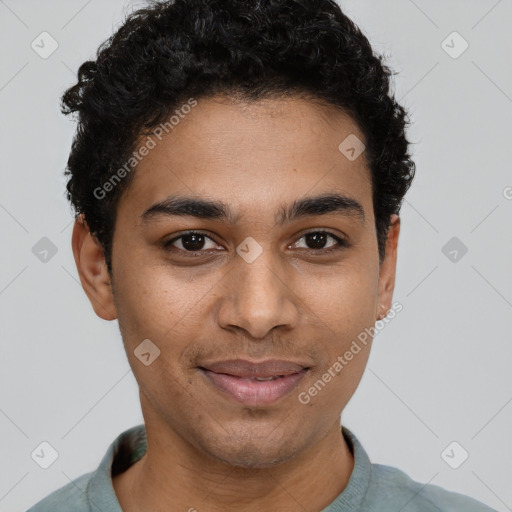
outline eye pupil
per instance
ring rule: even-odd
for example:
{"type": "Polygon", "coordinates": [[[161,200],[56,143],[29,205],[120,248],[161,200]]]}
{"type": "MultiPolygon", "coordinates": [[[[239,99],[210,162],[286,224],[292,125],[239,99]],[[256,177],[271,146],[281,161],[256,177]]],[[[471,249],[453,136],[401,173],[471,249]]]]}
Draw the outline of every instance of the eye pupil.
{"type": "Polygon", "coordinates": [[[197,251],[202,249],[205,243],[204,236],[200,234],[196,234],[192,233],[182,237],[182,244],[185,249],[192,251],[197,251]]]}
{"type": "Polygon", "coordinates": [[[312,249],[317,249],[321,248],[325,245],[326,241],[326,237],[329,236],[325,233],[311,233],[306,235],[306,241],[308,245],[313,245],[312,249]]]}

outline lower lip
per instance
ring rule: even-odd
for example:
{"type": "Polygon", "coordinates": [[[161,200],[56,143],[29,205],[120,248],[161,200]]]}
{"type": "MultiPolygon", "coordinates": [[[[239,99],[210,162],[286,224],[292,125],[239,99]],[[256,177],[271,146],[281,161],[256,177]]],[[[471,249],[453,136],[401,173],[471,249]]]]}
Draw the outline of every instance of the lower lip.
{"type": "Polygon", "coordinates": [[[236,400],[247,405],[266,405],[275,402],[289,393],[296,387],[307,371],[306,369],[300,372],[285,376],[269,381],[257,381],[257,380],[216,373],[202,368],[201,371],[208,379],[212,383],[219,389],[236,400]]]}

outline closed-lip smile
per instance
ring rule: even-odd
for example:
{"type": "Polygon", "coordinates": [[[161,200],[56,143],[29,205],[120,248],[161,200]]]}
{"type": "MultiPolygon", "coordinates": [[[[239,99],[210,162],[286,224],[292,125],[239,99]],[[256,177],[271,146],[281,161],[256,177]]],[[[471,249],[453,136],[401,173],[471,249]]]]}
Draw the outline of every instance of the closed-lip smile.
{"type": "Polygon", "coordinates": [[[291,361],[276,359],[269,359],[258,362],[253,362],[243,359],[231,359],[228,360],[206,363],[198,367],[202,374],[207,378],[208,382],[227,395],[244,404],[254,406],[271,404],[291,392],[310,369],[307,365],[291,361]]]}

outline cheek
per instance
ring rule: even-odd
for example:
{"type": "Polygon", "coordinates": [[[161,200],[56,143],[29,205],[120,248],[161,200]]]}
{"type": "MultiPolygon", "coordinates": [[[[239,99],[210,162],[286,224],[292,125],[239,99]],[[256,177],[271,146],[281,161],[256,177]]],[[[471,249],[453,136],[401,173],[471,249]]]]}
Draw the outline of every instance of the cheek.
{"type": "Polygon", "coordinates": [[[322,414],[328,416],[332,414],[333,410],[340,413],[353,395],[358,386],[368,362],[372,341],[371,336],[363,330],[364,337],[357,338],[362,332],[355,324],[351,326],[344,326],[343,331],[338,331],[335,337],[326,331],[332,341],[325,344],[326,357],[320,366],[316,368],[307,385],[301,388],[302,395],[299,396],[300,401],[309,405],[318,407],[322,414]]]}
{"type": "Polygon", "coordinates": [[[315,331],[322,334],[324,357],[315,377],[322,381],[317,387],[321,387],[327,381],[329,390],[324,393],[324,403],[340,401],[351,396],[363,373],[368,360],[372,339],[371,334],[375,321],[375,310],[377,283],[377,274],[372,267],[362,265],[341,269],[336,273],[317,279],[315,289],[309,292],[307,309],[314,313],[308,322],[315,324],[315,331]]]}
{"type": "Polygon", "coordinates": [[[138,269],[145,269],[141,271],[126,272],[118,279],[120,285],[116,285],[115,303],[120,327],[128,334],[125,342],[133,343],[140,337],[163,341],[172,335],[173,328],[180,329],[180,322],[185,320],[189,322],[195,318],[193,314],[201,305],[198,296],[202,296],[198,287],[184,280],[173,278],[165,268],[149,268],[142,265],[138,269]]]}
{"type": "Polygon", "coordinates": [[[143,272],[125,274],[117,291],[116,307],[118,312],[118,321],[128,359],[141,389],[150,401],[168,403],[169,399],[168,390],[173,389],[173,400],[184,400],[188,397],[183,387],[187,385],[180,365],[182,353],[198,330],[201,315],[197,315],[198,299],[191,290],[184,290],[183,286],[166,277],[165,269],[147,269],[143,272]],[[145,361],[150,363],[145,366],[143,354],[148,352],[151,356],[145,361]],[[151,344],[142,345],[143,340],[150,340],[151,344]]]}
{"type": "Polygon", "coordinates": [[[378,288],[378,275],[371,266],[364,266],[357,263],[334,268],[327,273],[318,274],[300,284],[300,291],[296,292],[307,307],[305,311],[311,310],[319,321],[324,323],[325,327],[337,334],[342,334],[344,339],[351,334],[357,334],[353,330],[363,329],[369,325],[373,325],[376,299],[378,288]]]}

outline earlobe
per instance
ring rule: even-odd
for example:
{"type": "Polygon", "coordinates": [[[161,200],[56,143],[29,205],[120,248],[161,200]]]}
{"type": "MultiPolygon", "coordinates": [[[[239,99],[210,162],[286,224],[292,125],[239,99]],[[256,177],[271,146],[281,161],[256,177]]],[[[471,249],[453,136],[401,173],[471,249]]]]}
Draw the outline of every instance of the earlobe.
{"type": "Polygon", "coordinates": [[[398,215],[392,214],[390,221],[390,225],[388,229],[384,259],[380,265],[378,302],[376,314],[376,319],[380,320],[386,316],[391,306],[395,283],[397,256],[397,251],[400,228],[400,219],[398,215]]]}
{"type": "Polygon", "coordinates": [[[105,262],[103,249],[98,241],[90,232],[90,230],[82,214],[75,219],[72,237],[72,249],[80,280],[83,288],[88,297],[95,312],[99,317],[105,320],[113,320],[117,318],[113,297],[110,276],[105,262]]]}

